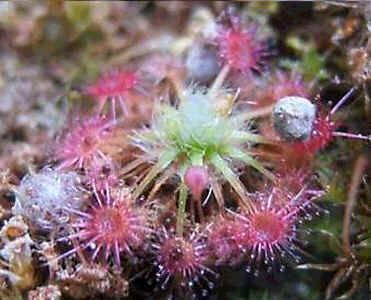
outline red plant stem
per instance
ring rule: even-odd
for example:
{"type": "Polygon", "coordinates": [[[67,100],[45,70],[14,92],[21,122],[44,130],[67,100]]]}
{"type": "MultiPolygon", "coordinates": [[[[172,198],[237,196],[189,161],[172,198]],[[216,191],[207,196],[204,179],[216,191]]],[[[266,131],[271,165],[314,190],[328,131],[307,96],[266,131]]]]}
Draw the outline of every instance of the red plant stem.
{"type": "Polygon", "coordinates": [[[330,113],[330,115],[333,115],[350,97],[353,92],[354,92],[355,88],[354,87],[350,89],[337,103],[331,110],[330,113]]]}
{"type": "Polygon", "coordinates": [[[370,141],[371,139],[371,137],[367,136],[364,136],[360,134],[355,134],[343,132],[336,132],[338,131],[334,132],[333,131],[332,135],[337,137],[341,137],[353,139],[358,139],[370,141]]]}

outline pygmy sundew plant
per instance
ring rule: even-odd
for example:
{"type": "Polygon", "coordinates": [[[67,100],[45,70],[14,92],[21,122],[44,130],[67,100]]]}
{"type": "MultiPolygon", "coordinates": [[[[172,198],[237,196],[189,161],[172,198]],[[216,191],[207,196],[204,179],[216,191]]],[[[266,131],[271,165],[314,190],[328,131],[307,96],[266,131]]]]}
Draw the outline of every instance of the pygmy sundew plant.
{"type": "Polygon", "coordinates": [[[94,190],[94,199],[96,203],[92,205],[86,210],[67,209],[70,213],[76,215],[71,225],[76,232],[68,236],[69,239],[78,239],[79,245],[63,255],[63,257],[83,249],[89,248],[93,250],[92,259],[93,261],[101,254],[106,261],[112,255],[115,261],[116,265],[120,266],[121,262],[120,253],[133,257],[135,251],[142,247],[150,232],[149,213],[145,208],[137,207],[133,201],[129,192],[123,189],[114,193],[108,188],[102,192],[94,190]]]}
{"type": "Polygon", "coordinates": [[[299,257],[295,250],[297,247],[297,225],[302,222],[301,220],[307,218],[311,219],[312,213],[311,208],[315,199],[323,195],[323,191],[303,188],[295,194],[285,190],[274,188],[270,191],[264,192],[257,192],[252,195],[254,202],[254,209],[250,212],[244,212],[238,213],[230,211],[231,215],[222,222],[218,219],[210,228],[210,246],[214,249],[214,253],[218,262],[235,264],[237,262],[245,261],[258,272],[262,263],[270,269],[274,266],[282,267],[281,262],[282,258],[286,256],[298,261],[299,257]]]}
{"type": "Polygon", "coordinates": [[[242,22],[240,17],[236,16],[230,16],[228,20],[230,24],[226,25],[220,24],[217,29],[218,30],[216,39],[216,43],[218,47],[220,57],[222,60],[230,69],[246,73],[248,72],[260,70],[262,59],[266,53],[266,48],[263,41],[262,42],[258,36],[258,27],[255,25],[251,25],[245,26],[242,22]]]}
{"type": "Polygon", "coordinates": [[[113,148],[108,141],[108,139],[112,138],[113,123],[104,117],[94,116],[94,117],[78,119],[73,122],[65,133],[65,134],[60,137],[55,146],[55,157],[59,162],[58,169],[79,169],[92,167],[100,161],[109,161],[106,152],[109,148],[113,148]]]}
{"type": "Polygon", "coordinates": [[[225,14],[227,24],[219,23],[216,28],[216,35],[214,38],[214,42],[218,50],[218,53],[223,66],[210,88],[210,93],[216,91],[221,87],[231,71],[241,73],[248,77],[252,77],[252,72],[258,72],[262,69],[263,60],[267,55],[267,50],[264,42],[259,36],[258,31],[258,27],[254,25],[247,25],[243,23],[240,17],[229,13],[225,14]]]}
{"type": "Polygon", "coordinates": [[[177,285],[184,289],[192,289],[194,285],[199,285],[201,287],[206,284],[206,288],[212,288],[212,282],[207,278],[211,276],[215,278],[215,273],[207,266],[208,262],[208,250],[205,242],[205,238],[202,233],[195,231],[187,237],[183,237],[179,236],[174,232],[169,231],[164,228],[160,228],[157,239],[152,246],[154,250],[157,280],[160,282],[162,287],[165,288],[171,281],[175,281],[177,285]]]}
{"type": "Polygon", "coordinates": [[[98,103],[97,109],[98,113],[101,113],[104,107],[107,102],[111,102],[112,117],[116,120],[116,105],[119,104],[123,114],[126,115],[128,114],[128,110],[126,102],[129,94],[137,85],[139,81],[136,72],[125,71],[121,71],[117,70],[116,71],[112,71],[105,74],[94,83],[86,88],[87,93],[97,101],[98,103]]]}
{"type": "Polygon", "coordinates": [[[218,215],[208,228],[208,248],[214,260],[215,265],[235,265],[241,262],[245,253],[244,252],[241,247],[242,241],[239,239],[244,239],[247,235],[248,230],[245,223],[240,219],[235,218],[231,215],[224,216],[218,215]]]}

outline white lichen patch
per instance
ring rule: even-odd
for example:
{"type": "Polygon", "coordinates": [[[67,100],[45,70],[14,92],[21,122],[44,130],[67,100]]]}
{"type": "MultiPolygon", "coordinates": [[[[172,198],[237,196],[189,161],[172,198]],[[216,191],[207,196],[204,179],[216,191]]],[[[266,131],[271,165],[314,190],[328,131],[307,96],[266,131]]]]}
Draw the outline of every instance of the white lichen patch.
{"type": "Polygon", "coordinates": [[[16,202],[13,208],[13,213],[24,216],[32,225],[44,229],[50,229],[53,225],[64,224],[69,220],[69,216],[68,209],[80,209],[84,201],[82,190],[80,186],[80,179],[77,173],[71,172],[65,172],[54,170],[50,168],[46,168],[38,173],[32,173],[25,176],[16,191],[16,202]]]}

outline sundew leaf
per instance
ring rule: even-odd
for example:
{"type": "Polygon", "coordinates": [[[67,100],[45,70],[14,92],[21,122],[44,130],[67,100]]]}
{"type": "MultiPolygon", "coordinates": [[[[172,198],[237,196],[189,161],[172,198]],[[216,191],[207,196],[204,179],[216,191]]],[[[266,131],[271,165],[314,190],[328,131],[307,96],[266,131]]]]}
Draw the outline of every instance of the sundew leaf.
{"type": "Polygon", "coordinates": [[[245,153],[237,149],[231,149],[228,153],[231,157],[242,161],[248,165],[254,168],[271,180],[274,181],[275,177],[274,174],[269,171],[258,161],[248,154],[245,153]]]}
{"type": "Polygon", "coordinates": [[[133,194],[133,198],[139,197],[148,187],[159,174],[170,165],[176,156],[176,155],[177,154],[172,151],[166,151],[168,152],[164,152],[155,165],[151,167],[150,171],[136,188],[133,194]]]}

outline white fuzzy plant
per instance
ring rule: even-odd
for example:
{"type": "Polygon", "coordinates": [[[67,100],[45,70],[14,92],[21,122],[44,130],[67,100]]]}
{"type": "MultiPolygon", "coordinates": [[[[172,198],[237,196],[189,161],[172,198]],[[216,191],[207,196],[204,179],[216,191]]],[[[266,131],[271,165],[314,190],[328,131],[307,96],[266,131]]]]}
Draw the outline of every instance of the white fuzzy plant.
{"type": "Polygon", "coordinates": [[[233,110],[234,97],[224,91],[215,92],[215,88],[208,91],[195,88],[183,89],[179,96],[179,104],[175,106],[164,103],[159,104],[155,109],[154,118],[151,127],[136,132],[132,138],[136,146],[142,150],[142,155],[131,164],[132,168],[142,163],[153,163],[153,165],[134,191],[134,197],[139,196],[156,181],[153,186],[152,193],[158,189],[168,178],[174,175],[178,175],[182,182],[180,186],[178,209],[178,214],[182,214],[181,220],[183,220],[188,190],[183,180],[186,170],[192,166],[202,166],[208,171],[216,199],[221,206],[224,202],[220,192],[219,180],[224,178],[231,186],[239,196],[242,206],[249,210],[253,206],[239,177],[233,170],[233,163],[238,162],[256,169],[269,178],[273,179],[272,173],[265,168],[261,162],[254,158],[249,150],[254,144],[267,142],[262,136],[251,132],[249,124],[250,113],[243,111],[233,110]]]}

